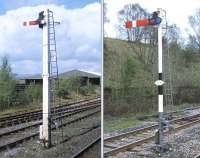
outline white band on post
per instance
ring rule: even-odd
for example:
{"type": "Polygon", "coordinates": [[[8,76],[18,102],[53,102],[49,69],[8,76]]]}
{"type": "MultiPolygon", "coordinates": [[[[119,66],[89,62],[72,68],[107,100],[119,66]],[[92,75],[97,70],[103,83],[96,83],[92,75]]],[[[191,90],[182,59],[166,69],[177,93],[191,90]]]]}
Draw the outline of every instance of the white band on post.
{"type": "Polygon", "coordinates": [[[163,95],[158,95],[158,112],[163,112],[163,95]]]}
{"type": "Polygon", "coordinates": [[[158,73],[162,73],[162,27],[160,24],[158,27],[158,73]]]}

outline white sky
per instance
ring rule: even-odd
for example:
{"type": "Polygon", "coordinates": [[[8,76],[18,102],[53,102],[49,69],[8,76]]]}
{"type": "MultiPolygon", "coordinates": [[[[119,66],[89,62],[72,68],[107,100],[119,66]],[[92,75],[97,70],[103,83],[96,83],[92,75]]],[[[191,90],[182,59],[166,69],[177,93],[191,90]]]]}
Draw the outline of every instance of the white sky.
{"type": "Polygon", "coordinates": [[[180,28],[184,37],[186,36],[186,29],[189,29],[188,20],[188,16],[193,15],[198,7],[199,9],[200,7],[200,0],[104,0],[105,3],[107,3],[107,17],[110,21],[110,23],[104,25],[104,28],[106,32],[108,37],[111,37],[116,38],[116,32],[115,27],[118,21],[117,12],[123,8],[125,4],[132,4],[136,3],[140,4],[140,6],[146,9],[151,13],[152,12],[157,10],[157,8],[161,8],[167,11],[167,17],[169,24],[173,23],[177,24],[180,28]]]}
{"type": "Polygon", "coordinates": [[[9,59],[13,73],[22,74],[34,74],[42,72],[42,30],[37,27],[38,26],[26,27],[22,26],[23,21],[30,20],[34,20],[38,17],[38,13],[44,9],[48,8],[54,12],[55,21],[61,21],[61,24],[56,26],[56,37],[58,56],[59,72],[65,72],[74,69],[78,69],[86,71],[97,72],[97,73],[101,71],[101,17],[101,7],[100,3],[91,3],[81,8],[71,9],[67,9],[62,5],[52,4],[46,5],[48,4],[33,6],[18,7],[17,9],[9,10],[4,14],[0,15],[0,19],[1,23],[0,28],[0,58],[6,55],[9,59]]]}

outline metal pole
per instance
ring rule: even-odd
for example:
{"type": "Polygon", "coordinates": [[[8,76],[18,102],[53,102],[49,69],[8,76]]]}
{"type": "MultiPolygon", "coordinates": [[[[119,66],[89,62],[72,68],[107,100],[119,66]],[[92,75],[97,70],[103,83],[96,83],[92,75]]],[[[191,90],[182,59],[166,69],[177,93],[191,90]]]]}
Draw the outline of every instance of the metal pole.
{"type": "Polygon", "coordinates": [[[45,21],[45,23],[43,27],[43,124],[42,135],[44,142],[44,146],[46,147],[50,147],[51,145],[51,114],[50,103],[51,99],[50,92],[50,65],[49,44],[49,13],[48,15],[49,10],[48,9],[44,11],[45,21]]]}
{"type": "Polygon", "coordinates": [[[129,29],[133,27],[147,26],[152,25],[157,25],[158,27],[158,79],[155,83],[158,87],[158,105],[159,119],[158,123],[159,121],[158,139],[158,143],[160,146],[162,152],[164,141],[164,135],[163,130],[164,132],[163,125],[164,121],[163,114],[163,85],[164,83],[163,78],[162,61],[162,55],[163,57],[162,48],[162,24],[161,26],[162,20],[158,15],[161,11],[163,11],[162,9],[158,9],[158,11],[157,12],[153,12],[153,17],[150,19],[144,19],[133,21],[129,21],[129,20],[125,22],[125,27],[129,29]]]}
{"type": "MultiPolygon", "coordinates": [[[[163,129],[163,84],[159,84],[161,85],[158,85],[158,104],[159,120],[159,144],[162,149],[163,142],[164,140],[163,129]]],[[[163,76],[162,63],[162,55],[163,57],[162,48],[162,28],[161,23],[158,27],[158,80],[162,81],[163,76]]]]}

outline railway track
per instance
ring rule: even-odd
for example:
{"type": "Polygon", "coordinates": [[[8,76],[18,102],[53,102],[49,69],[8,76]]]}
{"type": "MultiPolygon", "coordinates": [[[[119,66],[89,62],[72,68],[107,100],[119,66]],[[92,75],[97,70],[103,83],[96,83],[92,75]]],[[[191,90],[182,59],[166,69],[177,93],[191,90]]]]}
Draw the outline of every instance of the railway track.
{"type": "MultiPolygon", "coordinates": [[[[38,127],[43,124],[41,120],[38,121],[25,123],[26,124],[21,124],[11,127],[6,128],[2,128],[0,131],[0,150],[4,150],[8,148],[14,147],[16,145],[24,142],[25,141],[39,136],[38,127]]],[[[55,130],[64,126],[66,126],[77,122],[81,120],[85,119],[94,115],[100,112],[100,103],[94,103],[93,105],[87,106],[83,106],[82,108],[71,110],[70,114],[67,110],[67,112],[62,114],[63,115],[58,115],[52,120],[55,121],[55,122],[60,120],[61,119],[69,118],[70,117],[70,120],[66,121],[63,121],[63,124],[53,125],[52,126],[52,130],[55,130]],[[79,116],[75,118],[71,118],[70,116],[73,116],[73,115],[77,115],[79,116]],[[87,112],[87,114],[82,114],[80,113],[85,113],[83,112],[87,112]],[[89,111],[89,115],[88,113],[89,111]]]]}
{"type": "MultiPolygon", "coordinates": [[[[123,152],[128,150],[137,151],[136,147],[137,149],[145,143],[148,143],[153,141],[157,138],[156,137],[155,135],[158,128],[158,125],[156,124],[153,125],[141,128],[136,129],[132,131],[124,133],[118,135],[105,138],[104,139],[104,156],[106,157],[114,155],[118,153],[123,152]]],[[[181,130],[189,127],[195,124],[200,123],[200,114],[198,114],[196,115],[190,116],[178,118],[178,119],[171,120],[169,123],[172,125],[173,125],[173,130],[167,130],[167,128],[164,132],[165,135],[171,134],[175,132],[177,132],[181,130]]]]}
{"type": "MultiPolygon", "coordinates": [[[[41,119],[40,121],[30,122],[32,123],[26,123],[22,125],[13,126],[13,127],[1,129],[0,132],[0,139],[3,136],[8,135],[12,133],[14,133],[28,129],[33,127],[37,127],[41,125],[42,123],[41,119]]],[[[93,106],[85,107],[83,107],[78,110],[77,109],[73,111],[70,113],[66,113],[61,116],[59,116],[55,118],[54,117],[54,121],[59,120],[61,118],[67,117],[80,113],[85,111],[90,110],[92,109],[100,106],[100,104],[94,104],[93,106]]]]}
{"type": "MultiPolygon", "coordinates": [[[[37,111],[33,111],[20,114],[11,116],[4,117],[0,118],[0,128],[4,128],[6,127],[15,125],[27,122],[35,121],[43,119],[42,118],[42,110],[35,110],[37,111]]],[[[74,110],[78,110],[82,108],[84,106],[89,106],[96,103],[100,103],[100,99],[98,98],[94,99],[81,101],[75,103],[67,104],[62,106],[56,107],[51,111],[55,113],[54,115],[62,115],[64,113],[69,113],[73,111],[74,110]]]]}

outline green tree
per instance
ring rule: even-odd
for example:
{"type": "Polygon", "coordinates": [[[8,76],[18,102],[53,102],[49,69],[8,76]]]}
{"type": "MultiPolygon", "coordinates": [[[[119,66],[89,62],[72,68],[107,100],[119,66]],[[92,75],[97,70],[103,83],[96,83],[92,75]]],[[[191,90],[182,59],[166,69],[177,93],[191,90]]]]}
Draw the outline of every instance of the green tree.
{"type": "Polygon", "coordinates": [[[3,109],[8,108],[11,104],[12,106],[12,99],[14,99],[15,93],[15,89],[16,83],[13,76],[10,65],[8,61],[8,59],[6,56],[2,58],[2,63],[0,67],[0,105],[1,109],[3,109]]]}
{"type": "Polygon", "coordinates": [[[125,63],[124,64],[124,68],[122,74],[122,80],[123,86],[122,88],[126,91],[131,87],[132,79],[133,81],[136,72],[135,67],[135,62],[131,56],[128,56],[125,63]]]}

